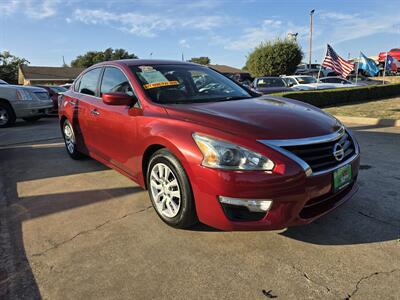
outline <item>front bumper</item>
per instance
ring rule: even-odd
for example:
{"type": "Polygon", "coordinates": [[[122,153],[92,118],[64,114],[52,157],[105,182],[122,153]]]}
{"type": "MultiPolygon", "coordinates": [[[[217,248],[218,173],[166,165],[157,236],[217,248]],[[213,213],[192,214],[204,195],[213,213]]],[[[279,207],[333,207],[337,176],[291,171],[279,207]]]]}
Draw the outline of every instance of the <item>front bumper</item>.
{"type": "Polygon", "coordinates": [[[17,118],[21,118],[38,116],[42,116],[46,115],[50,112],[53,107],[53,102],[50,100],[17,100],[15,101],[10,101],[11,104],[13,108],[17,118]]]}
{"type": "Polygon", "coordinates": [[[223,230],[276,230],[296,225],[307,224],[328,213],[351,198],[358,189],[357,180],[360,158],[358,153],[350,163],[352,170],[352,181],[348,186],[337,192],[333,193],[333,172],[308,177],[302,170],[287,175],[269,174],[262,172],[233,172],[211,169],[199,166],[193,172],[192,188],[196,199],[196,209],[200,221],[213,227],[223,230]],[[218,200],[219,195],[230,197],[253,199],[272,199],[273,203],[269,212],[256,221],[247,220],[235,221],[229,218],[224,208],[218,200]]]}

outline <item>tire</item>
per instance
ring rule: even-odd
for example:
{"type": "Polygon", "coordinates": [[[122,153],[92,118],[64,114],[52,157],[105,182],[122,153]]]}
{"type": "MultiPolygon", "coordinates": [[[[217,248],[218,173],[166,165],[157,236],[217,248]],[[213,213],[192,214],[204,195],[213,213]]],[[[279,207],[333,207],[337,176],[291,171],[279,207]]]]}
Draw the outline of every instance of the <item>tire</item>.
{"type": "Polygon", "coordinates": [[[42,116],[33,116],[35,117],[30,117],[22,118],[24,121],[29,122],[35,122],[42,118],[42,116]]]}
{"type": "Polygon", "coordinates": [[[16,119],[16,117],[12,108],[8,103],[0,102],[0,128],[3,128],[8,127],[15,123],[16,119]]]}
{"type": "Polygon", "coordinates": [[[150,198],[155,211],[164,222],[169,225],[176,228],[187,228],[192,226],[198,222],[192,190],[189,180],[180,162],[171,152],[166,149],[160,149],[152,155],[148,166],[146,180],[150,198]]]}
{"type": "Polygon", "coordinates": [[[83,158],[84,156],[82,153],[77,150],[76,143],[75,133],[71,124],[68,120],[65,120],[63,124],[62,131],[65,144],[67,152],[72,159],[78,160],[83,158]]]}

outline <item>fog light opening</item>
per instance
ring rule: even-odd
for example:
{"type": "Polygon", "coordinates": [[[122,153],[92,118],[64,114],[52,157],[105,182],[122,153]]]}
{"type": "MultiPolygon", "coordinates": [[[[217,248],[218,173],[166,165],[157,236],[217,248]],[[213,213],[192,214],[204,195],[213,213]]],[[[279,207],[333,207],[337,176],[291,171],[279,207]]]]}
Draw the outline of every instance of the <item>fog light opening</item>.
{"type": "Polygon", "coordinates": [[[236,206],[239,206],[246,207],[249,211],[254,212],[258,212],[267,213],[270,209],[272,205],[272,200],[268,199],[247,199],[235,198],[219,196],[219,202],[225,204],[236,206]]]}

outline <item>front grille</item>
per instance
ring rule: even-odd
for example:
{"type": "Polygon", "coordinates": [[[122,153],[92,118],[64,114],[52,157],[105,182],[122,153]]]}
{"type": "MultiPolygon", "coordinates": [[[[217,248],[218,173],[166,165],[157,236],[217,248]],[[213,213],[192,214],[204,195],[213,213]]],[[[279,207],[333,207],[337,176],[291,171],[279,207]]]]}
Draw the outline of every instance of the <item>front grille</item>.
{"type": "Polygon", "coordinates": [[[38,99],[43,100],[49,100],[49,94],[46,92],[34,92],[34,93],[38,99]]]}
{"type": "Polygon", "coordinates": [[[294,146],[283,146],[283,148],[291,152],[306,162],[311,168],[314,173],[326,170],[335,167],[355,154],[355,145],[352,139],[346,131],[342,136],[337,139],[333,141],[326,142],[314,144],[294,146]],[[336,160],[333,154],[336,143],[338,143],[343,147],[344,153],[344,158],[340,161],[336,160]]]}

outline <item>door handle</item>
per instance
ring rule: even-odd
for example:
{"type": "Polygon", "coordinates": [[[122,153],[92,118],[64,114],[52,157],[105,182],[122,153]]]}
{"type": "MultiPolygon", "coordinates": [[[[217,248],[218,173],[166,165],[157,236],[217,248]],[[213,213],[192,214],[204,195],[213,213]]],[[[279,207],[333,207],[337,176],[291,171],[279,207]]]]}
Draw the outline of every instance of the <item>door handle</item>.
{"type": "Polygon", "coordinates": [[[101,115],[99,114],[101,113],[96,110],[98,109],[93,109],[92,111],[91,109],[91,114],[95,116],[101,115]]]}

